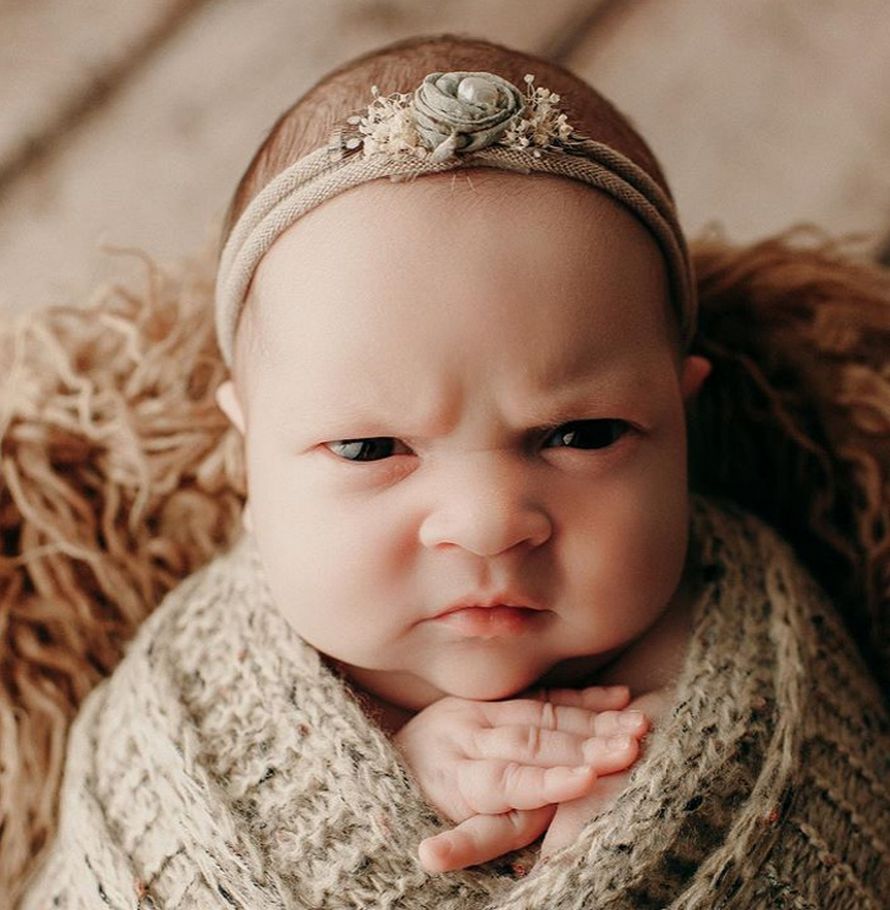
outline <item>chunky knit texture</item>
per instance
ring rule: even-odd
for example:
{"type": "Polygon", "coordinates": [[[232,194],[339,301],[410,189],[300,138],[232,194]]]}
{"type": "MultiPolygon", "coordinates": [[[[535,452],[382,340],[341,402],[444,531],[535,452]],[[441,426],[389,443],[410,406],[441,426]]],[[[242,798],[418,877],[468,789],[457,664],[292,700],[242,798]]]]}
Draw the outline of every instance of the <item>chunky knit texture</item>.
{"type": "Polygon", "coordinates": [[[22,910],[50,908],[389,908],[566,908],[799,908],[881,910],[890,891],[890,724],[881,696],[823,591],[770,526],[725,501],[694,495],[691,530],[701,575],[694,625],[672,712],[651,734],[626,788],[611,808],[590,820],[577,841],[552,855],[530,876],[538,844],[472,869],[431,876],[419,864],[416,847],[423,838],[449,826],[425,801],[392,742],[363,712],[352,691],[291,628],[273,604],[251,535],[175,588],[141,627],[118,668],[87,697],[71,729],[56,839],[21,903],[22,910]]]}

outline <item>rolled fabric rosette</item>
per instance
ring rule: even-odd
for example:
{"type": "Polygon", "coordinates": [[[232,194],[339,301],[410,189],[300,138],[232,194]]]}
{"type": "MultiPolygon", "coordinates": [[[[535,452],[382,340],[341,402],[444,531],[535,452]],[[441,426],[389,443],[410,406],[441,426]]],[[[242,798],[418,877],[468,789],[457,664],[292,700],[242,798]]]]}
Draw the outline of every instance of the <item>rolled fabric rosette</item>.
{"type": "Polygon", "coordinates": [[[507,130],[513,120],[525,111],[523,94],[510,82],[494,74],[483,72],[458,72],[428,74],[415,91],[411,103],[416,130],[428,148],[432,149],[432,160],[442,160],[457,150],[468,152],[491,145],[507,130]]]}

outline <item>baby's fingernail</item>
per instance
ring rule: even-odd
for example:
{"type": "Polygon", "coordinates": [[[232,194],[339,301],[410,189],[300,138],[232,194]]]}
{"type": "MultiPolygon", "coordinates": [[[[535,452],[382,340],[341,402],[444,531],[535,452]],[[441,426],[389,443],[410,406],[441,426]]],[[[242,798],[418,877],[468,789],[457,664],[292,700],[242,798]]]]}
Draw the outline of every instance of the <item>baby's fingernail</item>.
{"type": "Polygon", "coordinates": [[[618,716],[618,724],[621,729],[632,731],[638,728],[643,719],[643,715],[641,711],[632,710],[623,713],[618,716]]]}
{"type": "Polygon", "coordinates": [[[606,739],[605,744],[607,749],[614,752],[625,751],[630,746],[631,738],[627,736],[614,736],[606,739]]]}
{"type": "Polygon", "coordinates": [[[573,775],[580,776],[588,774],[590,770],[590,766],[579,766],[571,769],[571,774],[573,775]]]}

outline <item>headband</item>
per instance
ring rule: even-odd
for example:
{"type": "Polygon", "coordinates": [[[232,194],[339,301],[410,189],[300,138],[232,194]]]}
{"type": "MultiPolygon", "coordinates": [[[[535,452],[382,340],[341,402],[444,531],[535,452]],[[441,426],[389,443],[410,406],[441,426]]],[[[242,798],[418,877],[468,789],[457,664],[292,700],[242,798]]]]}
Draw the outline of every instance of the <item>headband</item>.
{"type": "Polygon", "coordinates": [[[429,73],[413,93],[381,96],[376,85],[371,90],[374,97],[364,116],[353,115],[333,128],[328,145],[312,151],[279,173],[245,208],[232,230],[220,255],[215,294],[216,335],[226,365],[231,366],[235,333],[244,298],[257,265],[279,235],[305,213],[339,193],[367,181],[389,176],[392,181],[412,180],[418,176],[463,167],[494,167],[526,174],[537,172],[568,177],[604,191],[629,209],[647,227],[659,245],[667,265],[672,301],[680,322],[684,349],[695,331],[697,300],[687,248],[672,200],[648,173],[614,148],[576,133],[556,106],[561,96],[534,85],[534,75],[525,75],[526,95],[505,79],[488,72],[429,73]]]}

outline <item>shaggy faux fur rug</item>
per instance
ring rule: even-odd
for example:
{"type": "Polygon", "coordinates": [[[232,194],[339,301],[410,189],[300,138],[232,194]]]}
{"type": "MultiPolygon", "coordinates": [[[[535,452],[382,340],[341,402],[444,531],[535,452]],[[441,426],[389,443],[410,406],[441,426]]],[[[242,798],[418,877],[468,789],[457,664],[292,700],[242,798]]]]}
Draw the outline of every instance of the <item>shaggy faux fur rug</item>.
{"type": "MultiPolygon", "coordinates": [[[[162,270],[140,251],[118,251],[144,260],[145,280],[139,287],[109,283],[84,305],[35,310],[19,320],[0,321],[0,527],[3,537],[0,578],[0,894],[13,895],[55,830],[58,794],[68,727],[87,693],[118,664],[125,644],[171,588],[232,543],[238,532],[245,485],[238,438],[215,403],[214,391],[226,375],[213,334],[212,289],[215,266],[213,254],[162,270]]],[[[693,491],[727,497],[775,527],[831,596],[873,671],[886,689],[890,673],[890,274],[810,227],[737,248],[716,237],[692,244],[701,301],[700,332],[692,350],[710,358],[715,368],[689,415],[690,472],[693,491]]]]}

